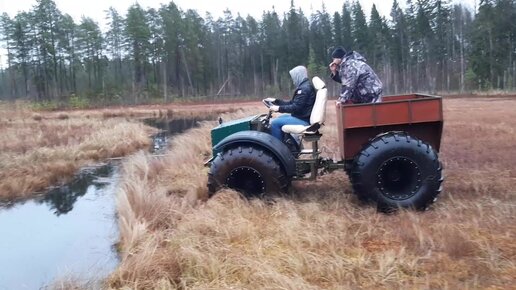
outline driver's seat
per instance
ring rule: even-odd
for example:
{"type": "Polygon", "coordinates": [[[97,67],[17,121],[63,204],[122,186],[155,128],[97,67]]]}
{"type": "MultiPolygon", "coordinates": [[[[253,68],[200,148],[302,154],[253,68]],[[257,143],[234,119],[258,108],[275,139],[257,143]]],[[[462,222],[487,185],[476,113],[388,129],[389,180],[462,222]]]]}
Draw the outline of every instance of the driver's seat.
{"type": "Polygon", "coordinates": [[[317,91],[316,98],[311,114],[310,119],[310,125],[306,126],[302,125],[286,125],[282,126],[282,131],[286,133],[297,134],[314,134],[318,133],[318,130],[324,122],[325,118],[326,105],[327,99],[327,89],[324,82],[319,77],[315,76],[312,80],[314,87],[317,91]]]}
{"type": "Polygon", "coordinates": [[[286,125],[282,126],[282,131],[286,133],[295,134],[302,134],[302,138],[304,141],[311,142],[313,148],[301,150],[300,155],[310,155],[310,158],[296,159],[296,173],[299,178],[304,179],[306,174],[310,173],[309,179],[313,180],[317,177],[319,165],[321,161],[320,157],[320,153],[318,142],[322,135],[318,131],[320,127],[324,122],[325,116],[327,97],[327,90],[324,82],[317,76],[312,79],[313,85],[317,91],[316,98],[310,117],[310,125],[306,126],[302,125],[286,125]]]}

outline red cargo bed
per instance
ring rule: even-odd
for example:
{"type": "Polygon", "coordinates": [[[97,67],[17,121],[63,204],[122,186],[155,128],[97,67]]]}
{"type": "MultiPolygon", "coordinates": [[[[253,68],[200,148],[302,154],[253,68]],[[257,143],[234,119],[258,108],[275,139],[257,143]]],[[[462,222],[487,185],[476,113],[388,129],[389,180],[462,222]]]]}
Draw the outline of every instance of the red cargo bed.
{"type": "Polygon", "coordinates": [[[392,131],[403,131],[428,143],[437,151],[439,151],[443,124],[442,97],[419,94],[413,94],[409,95],[396,95],[383,97],[383,102],[379,103],[375,103],[350,105],[337,105],[337,121],[339,136],[339,144],[342,159],[349,160],[359,153],[363,145],[379,134],[392,131]]]}

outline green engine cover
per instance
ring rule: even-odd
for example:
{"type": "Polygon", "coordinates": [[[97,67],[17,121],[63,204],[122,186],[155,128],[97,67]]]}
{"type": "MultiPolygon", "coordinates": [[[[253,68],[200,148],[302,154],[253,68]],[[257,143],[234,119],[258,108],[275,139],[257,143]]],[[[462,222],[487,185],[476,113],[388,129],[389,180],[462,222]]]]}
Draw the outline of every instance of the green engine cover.
{"type": "Polygon", "coordinates": [[[251,122],[258,117],[256,116],[252,116],[244,118],[235,120],[225,122],[214,128],[211,131],[212,149],[216,145],[222,140],[226,137],[235,133],[242,131],[251,130],[251,122]]]}

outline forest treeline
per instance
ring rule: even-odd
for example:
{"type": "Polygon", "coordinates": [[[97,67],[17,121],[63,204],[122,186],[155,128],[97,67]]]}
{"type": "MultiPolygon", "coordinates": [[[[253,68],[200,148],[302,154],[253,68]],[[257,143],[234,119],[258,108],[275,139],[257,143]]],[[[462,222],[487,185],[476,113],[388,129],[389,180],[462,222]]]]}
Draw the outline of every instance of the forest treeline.
{"type": "Polygon", "coordinates": [[[516,85],[516,7],[514,0],[481,0],[475,12],[448,0],[408,1],[403,8],[394,0],[389,16],[381,16],[374,5],[367,17],[359,2],[343,1],[342,10],[330,15],[324,7],[308,16],[292,2],[290,10],[281,14],[273,10],[264,12],[259,19],[248,16],[235,15],[229,10],[225,10],[222,17],[216,19],[209,13],[202,17],[194,10],[183,10],[172,2],[157,8],[145,9],[136,3],[123,13],[111,8],[105,14],[108,25],[104,32],[91,17],[83,17],[79,24],[69,15],[59,10],[53,0],[37,0],[32,9],[11,17],[4,12],[0,17],[0,45],[8,52],[0,76],[0,100],[24,99],[38,101],[66,101],[71,98],[102,102],[141,102],[152,98],[169,99],[202,96],[268,96],[289,93],[292,87],[288,74],[289,69],[300,64],[308,66],[310,75],[328,76],[331,49],[339,45],[363,54],[382,79],[385,93],[420,92],[462,92],[474,90],[513,90],[516,85]]]}

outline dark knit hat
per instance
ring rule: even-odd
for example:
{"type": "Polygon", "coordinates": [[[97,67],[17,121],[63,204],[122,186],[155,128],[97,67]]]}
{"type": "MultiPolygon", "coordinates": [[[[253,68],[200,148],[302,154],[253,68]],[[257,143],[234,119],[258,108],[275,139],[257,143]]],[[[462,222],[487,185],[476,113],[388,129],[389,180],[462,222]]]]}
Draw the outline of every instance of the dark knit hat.
{"type": "Polygon", "coordinates": [[[341,47],[337,47],[332,53],[332,58],[342,58],[344,57],[346,53],[345,49],[341,47]]]}

